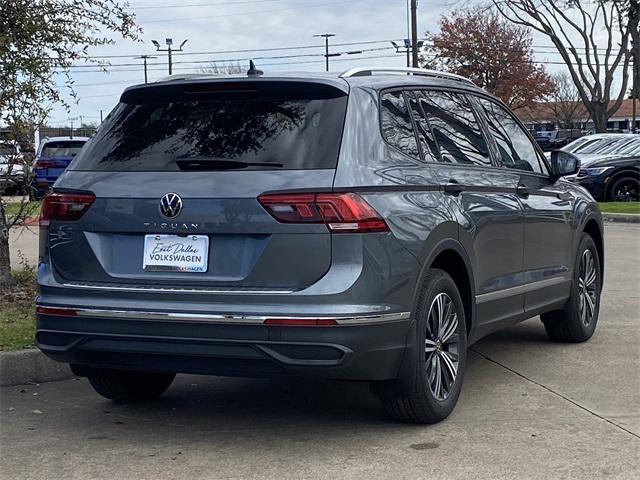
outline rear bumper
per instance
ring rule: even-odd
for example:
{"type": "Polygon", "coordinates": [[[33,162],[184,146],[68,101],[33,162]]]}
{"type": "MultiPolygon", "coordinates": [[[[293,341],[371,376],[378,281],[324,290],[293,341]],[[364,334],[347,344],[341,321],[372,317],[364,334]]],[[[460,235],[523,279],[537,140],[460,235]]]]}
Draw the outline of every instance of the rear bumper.
{"type": "Polygon", "coordinates": [[[238,376],[263,376],[288,375],[357,380],[386,380],[396,378],[406,344],[411,315],[405,312],[365,315],[334,316],[337,326],[273,326],[264,324],[265,317],[256,315],[226,315],[78,309],[75,317],[37,313],[37,345],[44,353],[54,360],[87,367],[238,376]]]}

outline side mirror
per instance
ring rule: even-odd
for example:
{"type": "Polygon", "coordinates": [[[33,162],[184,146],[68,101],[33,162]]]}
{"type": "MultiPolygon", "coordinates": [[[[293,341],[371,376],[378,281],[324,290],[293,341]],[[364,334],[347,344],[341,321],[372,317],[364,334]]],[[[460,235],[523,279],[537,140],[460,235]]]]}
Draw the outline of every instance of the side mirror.
{"type": "Polygon", "coordinates": [[[550,155],[551,169],[551,176],[553,180],[557,180],[560,177],[577,173],[580,168],[580,159],[571,153],[561,150],[553,150],[550,155]]]}

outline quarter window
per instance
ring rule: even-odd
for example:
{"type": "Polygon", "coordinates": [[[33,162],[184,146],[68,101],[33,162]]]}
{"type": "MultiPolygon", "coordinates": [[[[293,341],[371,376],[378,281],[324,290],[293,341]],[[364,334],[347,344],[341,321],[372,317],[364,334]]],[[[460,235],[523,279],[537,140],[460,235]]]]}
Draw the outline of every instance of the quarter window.
{"type": "Polygon", "coordinates": [[[489,129],[495,140],[499,154],[498,162],[504,167],[541,173],[542,169],[541,165],[542,161],[537,150],[528,135],[508,111],[496,103],[480,97],[479,101],[486,115],[489,129]]]}
{"type": "Polygon", "coordinates": [[[449,92],[425,91],[419,103],[427,116],[441,153],[440,158],[441,162],[477,165],[491,165],[489,150],[480,126],[468,101],[464,96],[449,92]]]}
{"type": "Polygon", "coordinates": [[[381,97],[381,127],[383,136],[387,142],[409,156],[419,159],[420,155],[409,111],[401,91],[383,93],[381,97]]]}

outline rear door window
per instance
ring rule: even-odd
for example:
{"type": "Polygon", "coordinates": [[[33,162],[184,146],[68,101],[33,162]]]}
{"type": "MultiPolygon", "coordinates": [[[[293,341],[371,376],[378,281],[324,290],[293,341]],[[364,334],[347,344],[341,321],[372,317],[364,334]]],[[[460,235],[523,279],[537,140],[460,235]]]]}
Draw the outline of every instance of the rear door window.
{"type": "Polygon", "coordinates": [[[420,159],[420,154],[417,143],[410,112],[401,91],[384,92],[380,100],[381,104],[380,109],[380,118],[382,134],[385,140],[391,145],[406,154],[416,159],[420,159]]]}
{"type": "MultiPolygon", "coordinates": [[[[73,170],[106,171],[172,171],[184,169],[185,165],[199,169],[233,169],[256,170],[283,169],[331,169],[336,167],[346,109],[347,95],[340,90],[323,86],[321,91],[315,92],[313,84],[273,85],[261,81],[259,86],[243,85],[238,93],[230,87],[225,91],[207,93],[206,86],[199,87],[194,94],[180,92],[176,93],[176,85],[159,86],[157,94],[124,92],[123,100],[114,110],[73,164],[73,170]]],[[[218,83],[214,88],[222,90],[218,83]]]]}
{"type": "Polygon", "coordinates": [[[506,109],[494,102],[483,98],[477,98],[486,116],[490,132],[495,140],[498,151],[498,162],[502,167],[510,168],[538,173],[542,173],[542,160],[539,152],[526,132],[506,109]]]}
{"type": "Polygon", "coordinates": [[[427,116],[436,140],[440,150],[440,158],[441,162],[486,166],[491,166],[489,150],[480,125],[469,102],[464,96],[451,92],[425,91],[420,102],[422,108],[427,116]]]}

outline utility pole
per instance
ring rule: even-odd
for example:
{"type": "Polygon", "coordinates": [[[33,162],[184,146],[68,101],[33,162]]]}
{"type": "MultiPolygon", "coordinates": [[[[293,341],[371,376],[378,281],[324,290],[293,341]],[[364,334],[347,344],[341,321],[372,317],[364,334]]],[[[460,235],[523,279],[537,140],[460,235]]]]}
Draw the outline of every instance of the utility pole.
{"type": "Polygon", "coordinates": [[[336,34],[330,33],[326,33],[322,34],[317,34],[312,36],[317,37],[321,37],[325,38],[325,53],[324,55],[325,57],[326,70],[328,73],[329,69],[329,56],[330,58],[329,49],[329,38],[332,37],[336,36],[336,34]]]}
{"type": "Polygon", "coordinates": [[[411,0],[411,37],[412,59],[412,67],[417,68],[419,67],[418,62],[418,52],[417,29],[417,0],[411,0]]]}
{"type": "Polygon", "coordinates": [[[172,49],[173,42],[172,38],[166,38],[165,41],[167,48],[165,49],[160,49],[160,44],[156,40],[152,40],[152,42],[156,48],[157,51],[162,52],[168,52],[168,69],[169,75],[172,75],[172,52],[177,51],[183,51],[183,47],[189,39],[185,39],[180,45],[178,49],[172,49]]]}
{"type": "Polygon", "coordinates": [[[148,83],[147,66],[147,59],[153,59],[158,58],[155,56],[145,55],[141,55],[133,58],[139,59],[143,59],[144,71],[144,83],[146,84],[148,83]]]}
{"type": "MultiPolygon", "coordinates": [[[[407,0],[406,8],[407,18],[407,42],[410,42],[411,37],[411,0],[407,0]]],[[[406,47],[406,65],[408,69],[411,65],[411,58],[410,43],[406,47]]],[[[398,50],[397,46],[395,50],[398,50]]]]}
{"type": "Polygon", "coordinates": [[[70,126],[71,130],[70,133],[70,138],[73,138],[74,125],[73,121],[77,119],[77,117],[68,117],[68,119],[70,122],[70,126]]]}
{"type": "Polygon", "coordinates": [[[104,122],[103,121],[103,111],[101,108],[100,113],[100,123],[104,122]]]}

